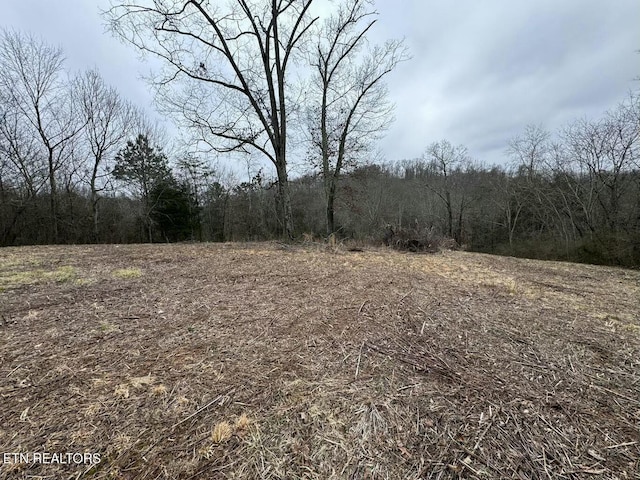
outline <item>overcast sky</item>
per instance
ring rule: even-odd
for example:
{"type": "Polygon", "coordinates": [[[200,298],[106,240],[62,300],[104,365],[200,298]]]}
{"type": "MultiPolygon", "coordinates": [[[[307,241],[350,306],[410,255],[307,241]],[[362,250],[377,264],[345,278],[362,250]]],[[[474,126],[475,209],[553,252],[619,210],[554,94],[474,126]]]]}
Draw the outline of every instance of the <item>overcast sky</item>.
{"type": "MultiPolygon", "coordinates": [[[[390,160],[418,158],[429,143],[446,138],[453,143],[466,145],[474,158],[490,164],[503,162],[507,141],[529,124],[538,124],[552,131],[578,117],[597,117],[620,102],[629,90],[639,88],[640,64],[640,1],[636,0],[482,0],[378,0],[379,21],[371,37],[372,42],[382,42],[386,39],[404,37],[413,58],[399,67],[389,78],[390,95],[396,106],[396,121],[380,145],[384,158],[390,160]]],[[[107,6],[108,2],[85,0],[21,0],[2,3],[0,25],[39,35],[47,42],[63,47],[71,71],[97,67],[106,81],[117,88],[123,96],[143,107],[152,108],[150,89],[140,77],[152,68],[140,62],[136,51],[107,34],[97,8],[107,6]]]]}

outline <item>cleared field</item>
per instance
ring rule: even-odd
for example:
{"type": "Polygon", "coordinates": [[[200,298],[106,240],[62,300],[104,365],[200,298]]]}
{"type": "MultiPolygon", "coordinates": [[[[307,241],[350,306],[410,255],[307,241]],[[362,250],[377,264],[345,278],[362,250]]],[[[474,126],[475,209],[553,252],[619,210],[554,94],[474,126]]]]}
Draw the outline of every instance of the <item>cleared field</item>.
{"type": "Polygon", "coordinates": [[[375,250],[360,252],[267,244],[200,244],[194,245],[71,246],[4,248],[0,255],[0,393],[0,478],[216,478],[305,479],[550,478],[640,478],[640,271],[516,259],[458,252],[424,255],[375,250]],[[65,464],[33,462],[34,453],[99,453],[99,463],[65,464]],[[28,462],[2,461],[6,452],[31,455],[28,462]]]}

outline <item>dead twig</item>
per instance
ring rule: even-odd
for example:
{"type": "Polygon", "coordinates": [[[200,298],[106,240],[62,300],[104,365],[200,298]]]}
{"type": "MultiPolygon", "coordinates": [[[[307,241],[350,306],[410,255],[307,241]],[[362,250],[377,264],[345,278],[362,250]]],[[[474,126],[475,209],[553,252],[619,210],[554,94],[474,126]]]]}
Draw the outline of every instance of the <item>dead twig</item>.
{"type": "Polygon", "coordinates": [[[358,314],[362,313],[362,311],[365,305],[368,301],[369,300],[365,300],[361,305],[358,311],[358,314]]]}
{"type": "Polygon", "coordinates": [[[360,348],[358,357],[357,362],[356,370],[355,374],[355,378],[357,378],[358,377],[360,364],[362,352],[365,342],[363,341],[360,348]]]}
{"type": "Polygon", "coordinates": [[[624,395],[615,391],[593,384],[588,385],[592,388],[598,389],[617,396],[633,403],[636,404],[640,405],[640,401],[624,395]]]}
{"type": "Polygon", "coordinates": [[[232,393],[234,389],[232,389],[224,394],[219,395],[215,398],[197,410],[187,417],[171,426],[170,429],[171,430],[193,418],[202,412],[215,403],[221,400],[225,397],[232,393]]]}

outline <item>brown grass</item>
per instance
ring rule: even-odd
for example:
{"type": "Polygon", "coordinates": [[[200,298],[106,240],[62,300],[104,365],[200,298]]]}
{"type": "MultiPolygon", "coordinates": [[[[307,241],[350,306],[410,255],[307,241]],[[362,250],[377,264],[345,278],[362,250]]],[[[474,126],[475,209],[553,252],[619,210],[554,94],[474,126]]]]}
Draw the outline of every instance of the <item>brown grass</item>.
{"type": "Polygon", "coordinates": [[[101,462],[95,465],[0,464],[0,478],[192,479],[205,478],[310,479],[547,478],[640,478],[640,275],[639,271],[453,252],[429,255],[379,250],[352,253],[341,247],[285,246],[277,244],[207,244],[6,248],[0,251],[0,308],[7,325],[0,324],[0,460],[3,452],[100,452],[101,462]]]}

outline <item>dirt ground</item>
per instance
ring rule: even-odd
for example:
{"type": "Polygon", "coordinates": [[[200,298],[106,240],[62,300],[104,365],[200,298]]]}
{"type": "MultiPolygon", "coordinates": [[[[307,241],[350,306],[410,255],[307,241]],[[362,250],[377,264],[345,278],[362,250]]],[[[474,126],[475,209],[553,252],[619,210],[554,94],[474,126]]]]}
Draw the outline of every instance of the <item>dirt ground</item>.
{"type": "Polygon", "coordinates": [[[55,246],[0,249],[0,478],[197,479],[427,479],[431,478],[524,479],[640,479],[640,271],[518,259],[459,252],[414,255],[377,248],[358,252],[315,245],[293,246],[267,243],[100,246],[55,246]]]}

